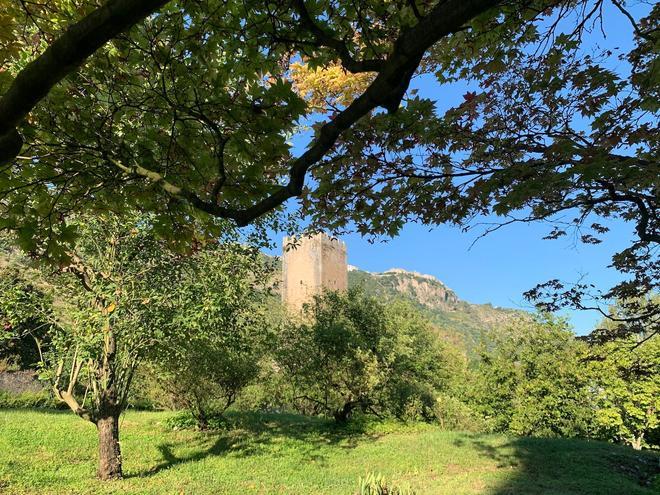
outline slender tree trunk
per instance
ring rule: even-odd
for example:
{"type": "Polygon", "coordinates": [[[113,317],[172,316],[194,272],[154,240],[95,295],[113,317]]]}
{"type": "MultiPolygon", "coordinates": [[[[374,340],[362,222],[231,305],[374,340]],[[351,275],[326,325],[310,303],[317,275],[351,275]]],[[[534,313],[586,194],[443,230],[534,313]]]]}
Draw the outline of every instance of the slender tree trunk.
{"type": "MultiPolygon", "coordinates": [[[[189,392],[192,400],[186,400],[187,406],[197,423],[197,427],[201,430],[208,430],[208,416],[205,405],[204,400],[194,387],[190,387],[189,392]]],[[[185,396],[186,391],[182,392],[185,396]]]]}
{"type": "Polygon", "coordinates": [[[102,417],[97,421],[97,425],[99,441],[99,454],[98,477],[102,480],[122,479],[122,463],[119,439],[119,415],[107,415],[102,417]]]}
{"type": "Polygon", "coordinates": [[[193,410],[193,415],[196,420],[198,428],[203,431],[208,430],[209,426],[208,421],[208,417],[203,406],[193,410]]]}
{"type": "Polygon", "coordinates": [[[340,424],[345,424],[350,418],[355,407],[355,402],[346,402],[342,408],[335,411],[334,416],[335,421],[340,424]]]}
{"type": "Polygon", "coordinates": [[[633,437],[631,444],[632,448],[635,450],[642,450],[643,434],[640,434],[640,435],[633,437]]]}

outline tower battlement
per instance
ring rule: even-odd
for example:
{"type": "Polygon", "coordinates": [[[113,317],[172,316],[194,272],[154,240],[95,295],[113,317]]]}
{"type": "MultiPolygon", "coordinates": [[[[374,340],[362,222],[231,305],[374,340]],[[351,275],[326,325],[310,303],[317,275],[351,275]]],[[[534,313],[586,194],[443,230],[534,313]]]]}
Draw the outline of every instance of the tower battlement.
{"type": "Polygon", "coordinates": [[[345,291],[348,287],[348,276],[347,253],[345,243],[321,233],[308,237],[285,237],[283,241],[282,264],[282,300],[290,310],[300,312],[304,304],[312,300],[313,296],[319,294],[324,290],[345,291]]]}

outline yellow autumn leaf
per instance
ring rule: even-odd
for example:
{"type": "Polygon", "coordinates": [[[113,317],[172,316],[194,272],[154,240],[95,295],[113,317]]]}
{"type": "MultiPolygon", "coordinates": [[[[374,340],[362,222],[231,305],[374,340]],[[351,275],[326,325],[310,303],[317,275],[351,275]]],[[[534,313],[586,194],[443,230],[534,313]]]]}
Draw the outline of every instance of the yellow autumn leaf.
{"type": "Polygon", "coordinates": [[[291,77],[295,89],[308,103],[311,110],[325,113],[333,107],[346,107],[358,96],[363,93],[375,77],[375,73],[362,73],[354,74],[347,71],[339,64],[332,64],[326,67],[311,69],[308,65],[301,63],[293,63],[291,67],[291,77]]]}

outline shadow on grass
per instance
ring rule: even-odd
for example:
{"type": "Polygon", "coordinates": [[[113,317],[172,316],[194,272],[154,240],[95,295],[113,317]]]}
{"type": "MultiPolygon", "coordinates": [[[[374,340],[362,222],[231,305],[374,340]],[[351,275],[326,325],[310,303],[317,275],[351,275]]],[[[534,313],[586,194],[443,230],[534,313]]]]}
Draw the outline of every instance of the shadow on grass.
{"type": "Polygon", "coordinates": [[[313,461],[323,465],[324,461],[323,448],[331,446],[347,449],[352,449],[365,442],[375,440],[381,435],[368,431],[367,424],[356,421],[340,427],[329,420],[284,414],[235,413],[228,416],[227,426],[226,430],[198,432],[197,444],[199,450],[189,455],[177,456],[174,452],[180,448],[190,447],[190,441],[162,443],[157,447],[163,459],[161,463],[147,470],[128,475],[127,477],[148,477],[181,464],[192,463],[211,457],[230,454],[235,457],[245,457],[267,453],[271,455],[288,456],[295,455],[306,461],[313,461]],[[209,440],[213,443],[208,446],[209,440]]]}
{"type": "Polygon", "coordinates": [[[568,439],[526,438],[509,439],[498,443],[483,436],[478,435],[454,441],[456,447],[468,446],[494,461],[498,470],[502,470],[507,474],[497,485],[484,492],[490,495],[513,495],[532,494],[555,495],[647,495],[660,493],[660,453],[652,451],[635,451],[629,447],[609,444],[604,442],[568,439]]]}

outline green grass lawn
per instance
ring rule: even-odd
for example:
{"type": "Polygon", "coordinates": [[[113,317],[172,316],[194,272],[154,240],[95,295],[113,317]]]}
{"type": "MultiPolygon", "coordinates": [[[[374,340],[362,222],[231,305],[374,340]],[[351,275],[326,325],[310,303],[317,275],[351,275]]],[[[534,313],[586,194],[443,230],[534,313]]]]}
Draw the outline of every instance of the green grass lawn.
{"type": "Polygon", "coordinates": [[[381,473],[398,484],[411,486],[419,494],[606,494],[627,495],[660,493],[659,456],[655,453],[638,453],[628,448],[604,443],[561,439],[534,439],[449,432],[425,425],[407,427],[387,424],[341,432],[325,421],[287,415],[235,416],[236,427],[230,431],[213,433],[169,430],[164,423],[171,413],[129,412],[122,419],[122,445],[126,480],[105,483],[94,480],[96,465],[96,432],[93,426],[66,412],[0,411],[0,493],[5,494],[298,494],[356,494],[358,478],[369,472],[381,473]],[[655,490],[647,482],[653,478],[655,490]]]}

